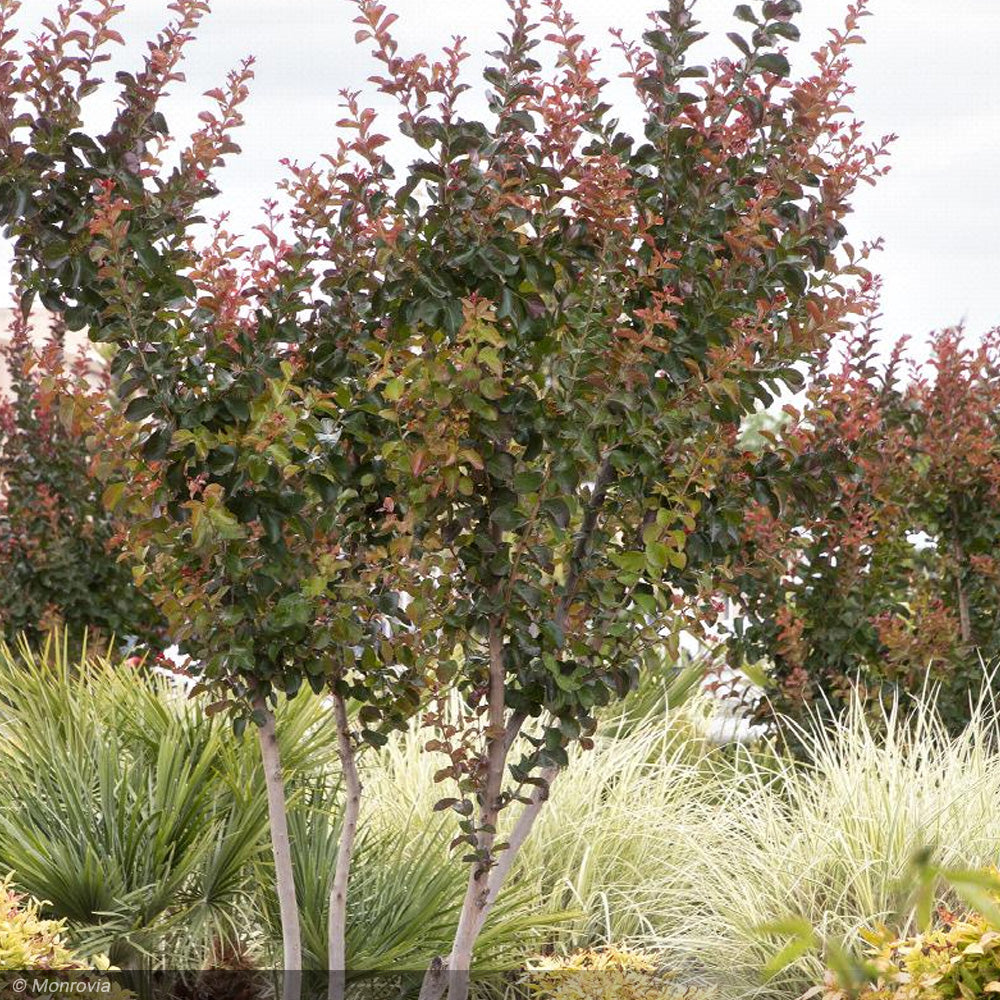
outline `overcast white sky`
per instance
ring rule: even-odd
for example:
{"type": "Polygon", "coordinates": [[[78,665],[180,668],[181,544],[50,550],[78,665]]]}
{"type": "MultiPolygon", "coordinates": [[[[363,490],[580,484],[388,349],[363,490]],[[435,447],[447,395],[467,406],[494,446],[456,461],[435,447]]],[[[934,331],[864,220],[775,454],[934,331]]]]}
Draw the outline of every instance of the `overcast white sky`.
{"type": "MultiPolygon", "coordinates": [[[[1000,0],[873,0],[874,15],[863,22],[869,45],[855,48],[855,109],[873,137],[896,131],[892,171],[877,188],[860,191],[849,227],[853,243],[883,235],[887,246],[877,265],[885,280],[883,333],[890,339],[905,333],[920,343],[930,330],[965,319],[972,334],[1000,323],[1000,76],[996,68],[1000,43],[1000,0]]],[[[204,91],[220,83],[225,71],[247,53],[257,56],[257,78],[246,110],[247,124],[239,138],[245,153],[230,163],[222,177],[223,195],[210,206],[213,213],[229,209],[237,229],[257,223],[260,200],[272,194],[282,156],[309,162],[333,145],[339,88],[363,89],[373,67],[366,44],[354,44],[353,6],[343,0],[217,0],[186,66],[187,84],[177,87],[165,110],[172,131],[182,135],[193,129],[204,91]]],[[[401,16],[395,27],[403,50],[433,52],[454,33],[468,36],[470,83],[507,17],[504,0],[392,0],[389,5],[401,16]]],[[[614,79],[621,66],[608,44],[607,28],[618,25],[637,38],[657,0],[567,0],[595,45],[605,48],[604,75],[614,79]]],[[[116,55],[114,69],[137,64],[145,40],[168,15],[162,0],[122,0],[127,8],[118,25],[128,45],[116,55]]],[[[808,55],[831,25],[840,23],[846,5],[839,0],[803,0],[802,41],[791,50],[793,70],[809,68],[808,55]]],[[[695,13],[715,37],[701,44],[700,62],[734,51],[723,33],[741,26],[730,16],[736,0],[699,0],[695,13]]],[[[25,0],[17,21],[30,33],[56,0],[25,0]]],[[[622,111],[629,104],[626,86],[615,78],[611,96],[622,95],[622,111]]],[[[382,121],[381,131],[391,132],[392,117],[382,121]]]]}

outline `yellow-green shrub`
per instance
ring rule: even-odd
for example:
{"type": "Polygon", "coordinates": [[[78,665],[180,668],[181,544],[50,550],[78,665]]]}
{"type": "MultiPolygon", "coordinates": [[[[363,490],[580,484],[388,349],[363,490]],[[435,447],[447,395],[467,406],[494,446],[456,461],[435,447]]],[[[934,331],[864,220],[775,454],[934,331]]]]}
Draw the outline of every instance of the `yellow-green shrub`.
{"type": "Polygon", "coordinates": [[[65,928],[65,922],[40,918],[38,902],[12,890],[9,878],[0,883],[0,970],[73,970],[109,967],[106,959],[84,960],[67,947],[63,939],[65,928]]]}
{"type": "Polygon", "coordinates": [[[534,962],[528,983],[529,994],[538,1000],[689,1000],[695,1000],[695,992],[678,988],[659,970],[653,959],[640,953],[609,947],[604,949],[579,951],[568,956],[538,959],[534,962]]]}
{"type": "MultiPolygon", "coordinates": [[[[946,913],[941,925],[927,933],[899,939],[884,934],[881,939],[873,937],[874,948],[869,960],[879,973],[877,982],[861,991],[856,1000],[972,1000],[1000,993],[1000,934],[982,915],[972,913],[958,917],[946,913]]],[[[828,977],[829,984],[814,991],[812,995],[827,1000],[848,1000],[849,994],[835,985],[833,977],[828,977]]]]}

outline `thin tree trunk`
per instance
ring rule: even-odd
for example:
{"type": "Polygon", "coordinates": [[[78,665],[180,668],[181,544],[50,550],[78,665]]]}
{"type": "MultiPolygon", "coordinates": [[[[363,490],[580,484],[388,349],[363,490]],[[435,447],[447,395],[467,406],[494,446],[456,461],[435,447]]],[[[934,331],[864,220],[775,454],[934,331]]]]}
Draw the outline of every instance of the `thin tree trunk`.
{"type": "Polygon", "coordinates": [[[348,882],[358,824],[362,786],[357,767],[355,750],[351,742],[345,701],[341,695],[334,693],[333,698],[336,724],[338,752],[346,786],[345,809],[338,847],[336,867],[330,897],[328,927],[329,1000],[343,1000],[346,984],[346,910],[348,882]]]}
{"type": "Polygon", "coordinates": [[[449,970],[450,956],[438,957],[433,959],[424,977],[419,995],[417,1000],[440,1000],[447,988],[449,970]]]}
{"type": "Polygon", "coordinates": [[[487,768],[486,783],[480,813],[479,852],[485,856],[473,865],[450,957],[450,976],[448,1000],[466,1000],[469,988],[469,976],[474,945],[482,924],[481,913],[486,906],[492,849],[495,842],[504,770],[507,756],[507,735],[505,723],[505,674],[503,662],[503,637],[498,626],[492,623],[489,634],[489,671],[487,768]]]}
{"type": "Polygon", "coordinates": [[[263,699],[257,699],[254,707],[265,715],[265,721],[258,730],[267,794],[269,824],[275,869],[283,948],[283,968],[285,975],[284,1000],[298,1000],[301,990],[302,957],[300,928],[288,829],[284,783],[279,750],[275,729],[275,718],[263,699]]]}
{"type": "Polygon", "coordinates": [[[536,786],[530,798],[530,802],[525,805],[512,831],[505,848],[490,873],[488,881],[488,893],[485,905],[482,911],[482,922],[486,919],[516,859],[520,849],[528,837],[541,810],[548,798],[551,785],[559,771],[558,767],[553,766],[543,770],[540,776],[545,782],[545,786],[536,786]]]}
{"type": "Polygon", "coordinates": [[[548,799],[550,785],[559,771],[558,767],[553,766],[543,770],[540,777],[547,783],[543,786],[536,786],[530,798],[529,803],[525,805],[513,829],[505,847],[487,876],[486,896],[475,915],[474,939],[479,935],[500,892],[507,877],[543,806],[548,799]]]}
{"type": "Polygon", "coordinates": [[[477,841],[477,850],[483,857],[472,866],[451,953],[431,964],[425,976],[418,1000],[438,1000],[447,985],[449,1000],[466,1000],[469,988],[469,975],[474,945],[482,924],[480,913],[486,905],[488,894],[488,882],[499,814],[504,769],[509,748],[515,735],[505,723],[505,674],[503,660],[503,636],[498,623],[492,622],[489,633],[489,664],[487,770],[485,786],[481,800],[477,841]]]}
{"type": "MultiPolygon", "coordinates": [[[[547,784],[535,788],[530,800],[521,813],[510,835],[507,846],[488,875],[485,898],[481,906],[474,911],[472,934],[473,943],[480,933],[513,865],[541,810],[548,798],[551,784],[559,772],[559,767],[545,768],[540,776],[547,784]]],[[[449,975],[451,983],[448,1000],[454,1000],[452,993],[457,986],[466,991],[460,995],[461,1000],[467,995],[469,985],[468,970],[463,971],[450,955],[443,958],[435,958],[425,976],[418,1000],[439,1000],[449,988],[449,975]]]]}
{"type": "Polygon", "coordinates": [[[968,595],[964,587],[963,578],[965,567],[965,555],[958,535],[959,525],[959,514],[957,504],[954,500],[951,507],[953,527],[952,548],[952,554],[956,564],[956,580],[961,639],[964,645],[969,645],[972,641],[971,615],[968,595]]]}

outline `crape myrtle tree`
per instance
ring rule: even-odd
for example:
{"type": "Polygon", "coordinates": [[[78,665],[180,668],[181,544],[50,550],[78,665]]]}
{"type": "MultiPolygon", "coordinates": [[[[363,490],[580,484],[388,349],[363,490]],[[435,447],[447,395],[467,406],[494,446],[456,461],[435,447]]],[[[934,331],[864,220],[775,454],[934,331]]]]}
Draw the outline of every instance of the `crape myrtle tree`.
{"type": "Polygon", "coordinates": [[[898,342],[888,358],[880,360],[876,350],[877,289],[873,288],[867,316],[846,342],[841,364],[814,381],[803,413],[783,427],[775,444],[797,455],[796,462],[817,464],[833,472],[812,495],[790,495],[778,511],[754,503],[744,520],[745,564],[735,575],[742,613],[732,647],[740,656],[769,659],[773,683],[760,714],[800,717],[841,707],[854,690],[877,705],[901,691],[915,693],[928,684],[938,688],[938,707],[948,726],[957,731],[966,724],[983,676],[980,658],[988,662],[1000,652],[1000,576],[995,555],[1000,529],[1000,449],[996,440],[1000,404],[1000,335],[994,330],[970,346],[959,328],[933,334],[928,362],[907,366],[904,341],[898,342]]]}
{"type": "Polygon", "coordinates": [[[366,218],[368,239],[348,245],[338,231],[345,218],[323,210],[342,178],[300,173],[300,210],[338,249],[322,282],[332,337],[349,328],[352,350],[368,357],[369,385],[382,399],[384,423],[370,446],[382,457],[402,554],[398,588],[409,596],[406,612],[419,632],[419,655],[462,694],[460,719],[442,710],[427,713],[436,731],[426,748],[443,756],[438,778],[452,790],[437,805],[459,813],[457,845],[469,867],[468,887],[450,955],[439,957],[425,979],[422,996],[466,997],[475,941],[573,743],[588,746],[596,709],[630,690],[643,647],[683,621],[696,629],[714,620],[713,581],[738,544],[743,510],[751,497],[772,497],[783,463],[769,455],[732,469],[732,454],[742,416],[802,382],[798,365],[813,357],[858,306],[860,265],[834,257],[855,185],[878,174],[884,145],[865,146],[846,106],[848,47],[858,42],[859,5],[815,57],[815,73],[792,85],[782,45],[797,37],[792,0],[736,8],[746,31],[730,35],[736,54],[706,70],[688,63],[689,50],[701,37],[688,2],[654,14],[642,44],[615,37],[644,125],[636,138],[610,118],[596,61],[562,2],[511,1],[509,26],[487,72],[487,121],[460,116],[462,49],[458,39],[439,62],[401,56],[391,28],[396,16],[372,0],[360,0],[357,40],[371,43],[382,68],[372,81],[400,104],[398,129],[424,151],[394,188],[371,111],[355,112],[356,151],[367,168],[351,179],[351,212],[366,218]],[[511,824],[503,814],[516,801],[522,806],[511,824]],[[536,56],[554,56],[548,71],[536,56]]]}
{"type": "Polygon", "coordinates": [[[112,545],[114,522],[101,503],[101,485],[88,475],[88,457],[84,437],[61,423],[58,402],[46,387],[47,380],[69,370],[100,385],[105,381],[102,366],[93,359],[68,356],[64,344],[64,328],[57,319],[43,344],[35,343],[20,312],[15,313],[7,333],[9,338],[0,348],[0,368],[6,371],[9,387],[0,394],[0,594],[0,633],[10,643],[21,635],[34,645],[53,627],[66,627],[76,641],[132,636],[156,643],[163,625],[151,603],[140,593],[112,545]]]}
{"type": "Polygon", "coordinates": [[[136,582],[151,593],[204,690],[214,695],[209,711],[231,711],[237,735],[252,721],[258,728],[266,780],[286,970],[301,970],[301,948],[274,711],[279,693],[292,698],[304,687],[331,697],[346,788],[345,810],[330,905],[331,994],[343,991],[345,895],[361,789],[355,757],[359,740],[379,744],[386,728],[401,724],[421,701],[421,677],[407,666],[408,628],[399,624],[382,524],[393,503],[381,492],[377,461],[363,442],[372,438],[365,381],[354,384],[335,343],[318,342],[311,267],[322,247],[280,240],[274,206],[266,207],[259,244],[248,246],[228,233],[222,219],[197,236],[198,204],[217,192],[211,176],[237,148],[232,139],[251,74],[249,61],[230,74],[225,86],[208,94],[214,105],[200,115],[203,125],[167,167],[173,148],[158,104],[171,84],[182,79],[178,64],[207,7],[199,0],[177,0],[174,21],[151,43],[139,72],[118,74],[118,113],[103,135],[85,129],[80,102],[102,83],[94,74],[118,36],[110,26],[121,7],[104,0],[63,4],[37,37],[15,47],[17,2],[0,2],[0,213],[14,244],[14,271],[25,312],[36,297],[73,328],[89,327],[91,338],[112,346],[111,386],[96,396],[80,379],[57,382],[74,433],[90,433],[93,471],[104,481],[103,502],[121,519],[118,541],[134,559],[136,582]],[[360,703],[359,723],[351,729],[347,700],[360,703]],[[345,411],[343,392],[357,405],[345,411]]]}
{"type": "Polygon", "coordinates": [[[470,874],[452,951],[429,970],[423,995],[465,997],[475,941],[572,744],[588,745],[596,710],[633,686],[643,646],[684,622],[696,629],[712,621],[714,580],[736,547],[747,498],[771,495],[781,467],[772,457],[748,459],[734,472],[732,454],[742,416],[801,381],[801,369],[857,308],[852,265],[835,257],[854,186],[879,174],[880,146],[865,146],[847,107],[846,71],[863,4],[816,55],[813,74],[792,85],[782,45],[797,38],[797,0],[738,6],[733,55],[707,69],[689,64],[689,49],[702,38],[687,2],[655,14],[641,44],[616,37],[617,56],[636,91],[637,136],[610,119],[596,60],[560,1],[509,0],[510,24],[487,72],[486,120],[463,117],[460,39],[436,61],[400,55],[384,5],[359,0],[357,42],[374,44],[379,89],[399,102],[398,132],[416,143],[418,159],[397,176],[373,111],[345,92],[344,138],[320,166],[289,165],[286,219],[272,207],[260,247],[247,249],[219,226],[208,246],[192,250],[191,228],[237,122],[249,69],[238,70],[173,170],[160,167],[167,130],[155,107],[204,6],[178,2],[179,23],[153,45],[143,73],[124,78],[121,110],[109,134],[94,138],[80,130],[78,104],[113,7],[96,5],[81,43],[64,30],[0,62],[0,129],[6,154],[0,198],[25,292],[117,346],[115,374],[123,419],[102,421],[109,502],[128,515],[126,533],[143,573],[162,583],[163,605],[221,699],[254,708],[267,736],[270,696],[308,681],[364,703],[358,715],[370,740],[414,709],[424,684],[461,696],[458,717],[431,703],[429,751],[441,754],[442,807],[458,813],[457,846],[470,874]]]}

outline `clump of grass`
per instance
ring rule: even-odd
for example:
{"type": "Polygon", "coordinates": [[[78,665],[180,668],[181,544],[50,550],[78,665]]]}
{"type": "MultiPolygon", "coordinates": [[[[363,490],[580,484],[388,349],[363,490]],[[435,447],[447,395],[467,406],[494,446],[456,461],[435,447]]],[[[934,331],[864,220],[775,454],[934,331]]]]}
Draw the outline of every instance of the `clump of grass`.
{"type": "MultiPolygon", "coordinates": [[[[705,706],[693,698],[679,710],[652,712],[622,736],[614,720],[606,725],[593,751],[575,755],[567,772],[561,775],[513,874],[511,883],[551,912],[576,911],[549,939],[548,948],[561,952],[613,944],[656,953],[683,981],[714,987],[722,998],[755,997],[794,998],[822,977],[822,955],[805,955],[767,984],[762,971],[783,942],[759,933],[762,924],[793,914],[806,918],[821,936],[857,943],[861,929],[883,922],[906,924],[908,900],[907,872],[915,852],[931,846],[942,866],[976,867],[996,862],[1000,852],[1000,828],[995,819],[1000,793],[1000,724],[993,706],[984,700],[961,735],[948,735],[929,695],[872,719],[858,702],[832,728],[799,734],[812,760],[804,765],[758,747],[713,747],[704,737],[705,706]]],[[[369,800],[384,825],[399,822],[401,800],[407,823],[422,824],[441,789],[432,782],[434,762],[420,752],[420,736],[413,734],[397,742],[368,778],[369,800]]]]}

